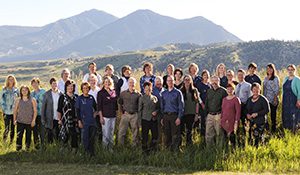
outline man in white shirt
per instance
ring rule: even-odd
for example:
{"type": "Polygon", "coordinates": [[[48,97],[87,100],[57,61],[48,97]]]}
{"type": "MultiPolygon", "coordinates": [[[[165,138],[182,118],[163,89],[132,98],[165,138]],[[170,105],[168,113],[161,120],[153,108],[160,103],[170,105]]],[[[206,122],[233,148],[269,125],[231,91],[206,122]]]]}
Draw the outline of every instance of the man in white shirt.
{"type": "Polygon", "coordinates": [[[46,131],[46,137],[48,141],[48,143],[52,143],[54,139],[58,139],[59,130],[58,123],[58,117],[57,113],[58,103],[59,98],[62,94],[58,88],[57,84],[57,80],[55,78],[51,78],[50,81],[51,89],[46,92],[45,92],[42,104],[41,113],[41,117],[42,125],[45,127],[46,131]]]}
{"type": "Polygon", "coordinates": [[[88,82],[88,80],[90,76],[91,75],[95,75],[97,79],[97,84],[100,88],[101,87],[102,79],[101,75],[96,72],[97,71],[97,67],[95,62],[93,62],[88,65],[89,71],[89,73],[86,73],[83,78],[82,82],[88,82]]]}
{"type": "MultiPolygon", "coordinates": [[[[66,81],[71,79],[71,78],[70,74],[71,76],[69,69],[66,68],[62,70],[61,76],[61,80],[59,80],[58,85],[58,89],[63,93],[65,93],[65,83],[66,81]]],[[[75,89],[75,94],[79,94],[78,93],[77,83],[75,89]]]]}

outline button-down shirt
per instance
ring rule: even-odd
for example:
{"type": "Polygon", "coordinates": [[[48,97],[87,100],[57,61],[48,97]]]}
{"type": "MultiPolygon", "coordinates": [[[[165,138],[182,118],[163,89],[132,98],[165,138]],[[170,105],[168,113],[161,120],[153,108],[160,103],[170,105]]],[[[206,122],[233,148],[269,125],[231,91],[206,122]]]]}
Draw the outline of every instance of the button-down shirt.
{"type": "Polygon", "coordinates": [[[220,86],[220,87],[216,89],[216,90],[212,88],[207,91],[207,96],[205,104],[205,110],[209,113],[214,113],[221,112],[222,106],[222,102],[223,98],[227,96],[227,92],[226,92],[225,88],[224,88],[220,86]]]}
{"type": "Polygon", "coordinates": [[[235,93],[235,95],[240,99],[243,104],[247,104],[246,103],[248,99],[248,98],[252,96],[251,88],[251,84],[245,81],[244,81],[240,83],[236,86],[235,93]]]}
{"type": "Polygon", "coordinates": [[[278,103],[279,85],[279,81],[278,77],[274,77],[273,81],[272,79],[271,81],[267,76],[264,80],[263,85],[263,94],[268,100],[272,105],[277,105],[278,103]]]}
{"type": "Polygon", "coordinates": [[[180,118],[183,116],[184,110],[184,103],[183,96],[181,91],[175,88],[174,88],[170,91],[171,90],[166,90],[162,92],[161,108],[164,113],[177,113],[179,118],[180,118]]]}
{"type": "Polygon", "coordinates": [[[14,106],[16,98],[19,96],[19,92],[17,88],[15,88],[15,87],[11,89],[4,87],[3,88],[0,94],[1,107],[3,111],[4,114],[11,115],[13,114],[14,106]]]}
{"type": "Polygon", "coordinates": [[[130,90],[125,90],[127,91],[124,91],[120,94],[119,103],[121,106],[122,111],[125,111],[129,113],[136,113],[138,112],[139,98],[141,97],[141,93],[135,90],[132,92],[128,91],[130,90]]]}
{"type": "Polygon", "coordinates": [[[153,116],[152,113],[154,112],[158,112],[160,105],[156,96],[152,95],[149,95],[151,96],[145,94],[145,95],[142,96],[139,101],[139,118],[145,120],[149,121],[153,119],[154,120],[156,120],[156,116],[153,116]]]}

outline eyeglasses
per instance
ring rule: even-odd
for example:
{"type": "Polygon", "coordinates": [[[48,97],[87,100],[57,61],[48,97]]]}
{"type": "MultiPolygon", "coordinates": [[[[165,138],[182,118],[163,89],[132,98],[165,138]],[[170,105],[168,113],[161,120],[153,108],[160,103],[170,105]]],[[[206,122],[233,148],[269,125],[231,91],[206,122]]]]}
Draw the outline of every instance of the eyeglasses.
{"type": "Polygon", "coordinates": [[[184,79],[184,81],[190,81],[190,79],[184,79]]]}

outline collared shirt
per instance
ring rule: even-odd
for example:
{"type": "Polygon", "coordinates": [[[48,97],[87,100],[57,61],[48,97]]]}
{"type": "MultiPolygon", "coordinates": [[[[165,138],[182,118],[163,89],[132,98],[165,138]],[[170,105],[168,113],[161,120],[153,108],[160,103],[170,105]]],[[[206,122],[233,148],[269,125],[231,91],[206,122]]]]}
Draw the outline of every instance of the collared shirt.
{"type": "Polygon", "coordinates": [[[60,96],[60,92],[59,90],[56,92],[51,91],[53,103],[53,118],[54,120],[58,120],[57,110],[58,106],[58,101],[60,96]]]}
{"type": "Polygon", "coordinates": [[[278,77],[274,77],[273,81],[272,79],[271,81],[267,76],[264,80],[263,85],[263,94],[268,100],[272,105],[277,105],[278,103],[279,85],[279,81],[278,77]],[[278,100],[275,100],[276,99],[278,100]]]}
{"type": "Polygon", "coordinates": [[[13,114],[14,107],[16,98],[19,96],[19,92],[17,88],[13,88],[11,89],[3,87],[0,98],[1,102],[1,107],[3,111],[4,114],[11,115],[13,114]]]}
{"type": "Polygon", "coordinates": [[[134,113],[138,112],[138,110],[139,98],[141,97],[141,93],[135,90],[132,92],[129,91],[129,89],[125,91],[124,91],[120,94],[119,103],[121,106],[122,111],[125,111],[129,113],[134,113]]]}
{"type": "Polygon", "coordinates": [[[164,87],[160,88],[160,89],[155,86],[153,89],[152,94],[158,98],[159,102],[161,101],[162,92],[166,90],[164,87]]]}
{"type": "Polygon", "coordinates": [[[38,92],[34,91],[32,91],[31,96],[31,97],[35,98],[35,99],[37,103],[37,115],[40,116],[41,116],[41,112],[42,104],[44,96],[45,91],[46,93],[45,89],[39,89],[39,90],[38,92]]]}
{"type": "Polygon", "coordinates": [[[251,97],[252,94],[251,89],[251,84],[245,81],[244,81],[240,83],[236,86],[235,93],[235,94],[241,101],[241,103],[246,104],[247,101],[249,97],[251,97]]]}
{"type": "MultiPolygon", "coordinates": [[[[65,93],[65,81],[64,83],[63,79],[62,79],[58,81],[58,89],[63,93],[65,93]]],[[[76,83],[75,86],[75,94],[78,94],[78,88],[76,83]]]]}
{"type": "Polygon", "coordinates": [[[222,108],[222,102],[223,98],[227,96],[227,92],[226,92],[225,88],[224,88],[220,86],[220,87],[216,89],[216,90],[212,88],[207,91],[207,96],[205,104],[205,109],[208,113],[212,112],[213,113],[217,112],[221,112],[222,108]]]}
{"type": "Polygon", "coordinates": [[[175,88],[174,88],[170,91],[171,90],[166,90],[162,92],[161,108],[164,113],[178,113],[178,117],[180,118],[183,116],[184,110],[184,103],[183,96],[181,91],[175,88]]]}
{"type": "MultiPolygon", "coordinates": [[[[96,75],[98,81],[97,82],[97,83],[99,86],[102,82],[102,78],[100,74],[96,73],[95,75],[96,75]]],[[[88,81],[90,74],[91,73],[86,73],[83,78],[82,82],[88,82],[88,81]]]]}
{"type": "Polygon", "coordinates": [[[139,103],[139,118],[145,120],[149,121],[153,119],[154,120],[156,120],[156,116],[155,118],[152,114],[154,112],[158,112],[160,105],[157,97],[151,94],[150,96],[145,94],[140,98],[139,103]]]}

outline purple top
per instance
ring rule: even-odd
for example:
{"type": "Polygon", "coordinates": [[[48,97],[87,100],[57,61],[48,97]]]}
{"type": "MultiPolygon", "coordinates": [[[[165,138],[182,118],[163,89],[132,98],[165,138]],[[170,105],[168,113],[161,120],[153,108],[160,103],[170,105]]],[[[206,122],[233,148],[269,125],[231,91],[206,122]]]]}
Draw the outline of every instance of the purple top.
{"type": "Polygon", "coordinates": [[[221,127],[228,133],[229,133],[233,132],[234,128],[234,125],[235,121],[239,121],[241,113],[241,103],[238,97],[235,97],[229,100],[226,96],[225,98],[223,98],[222,104],[221,123],[221,127]]]}

